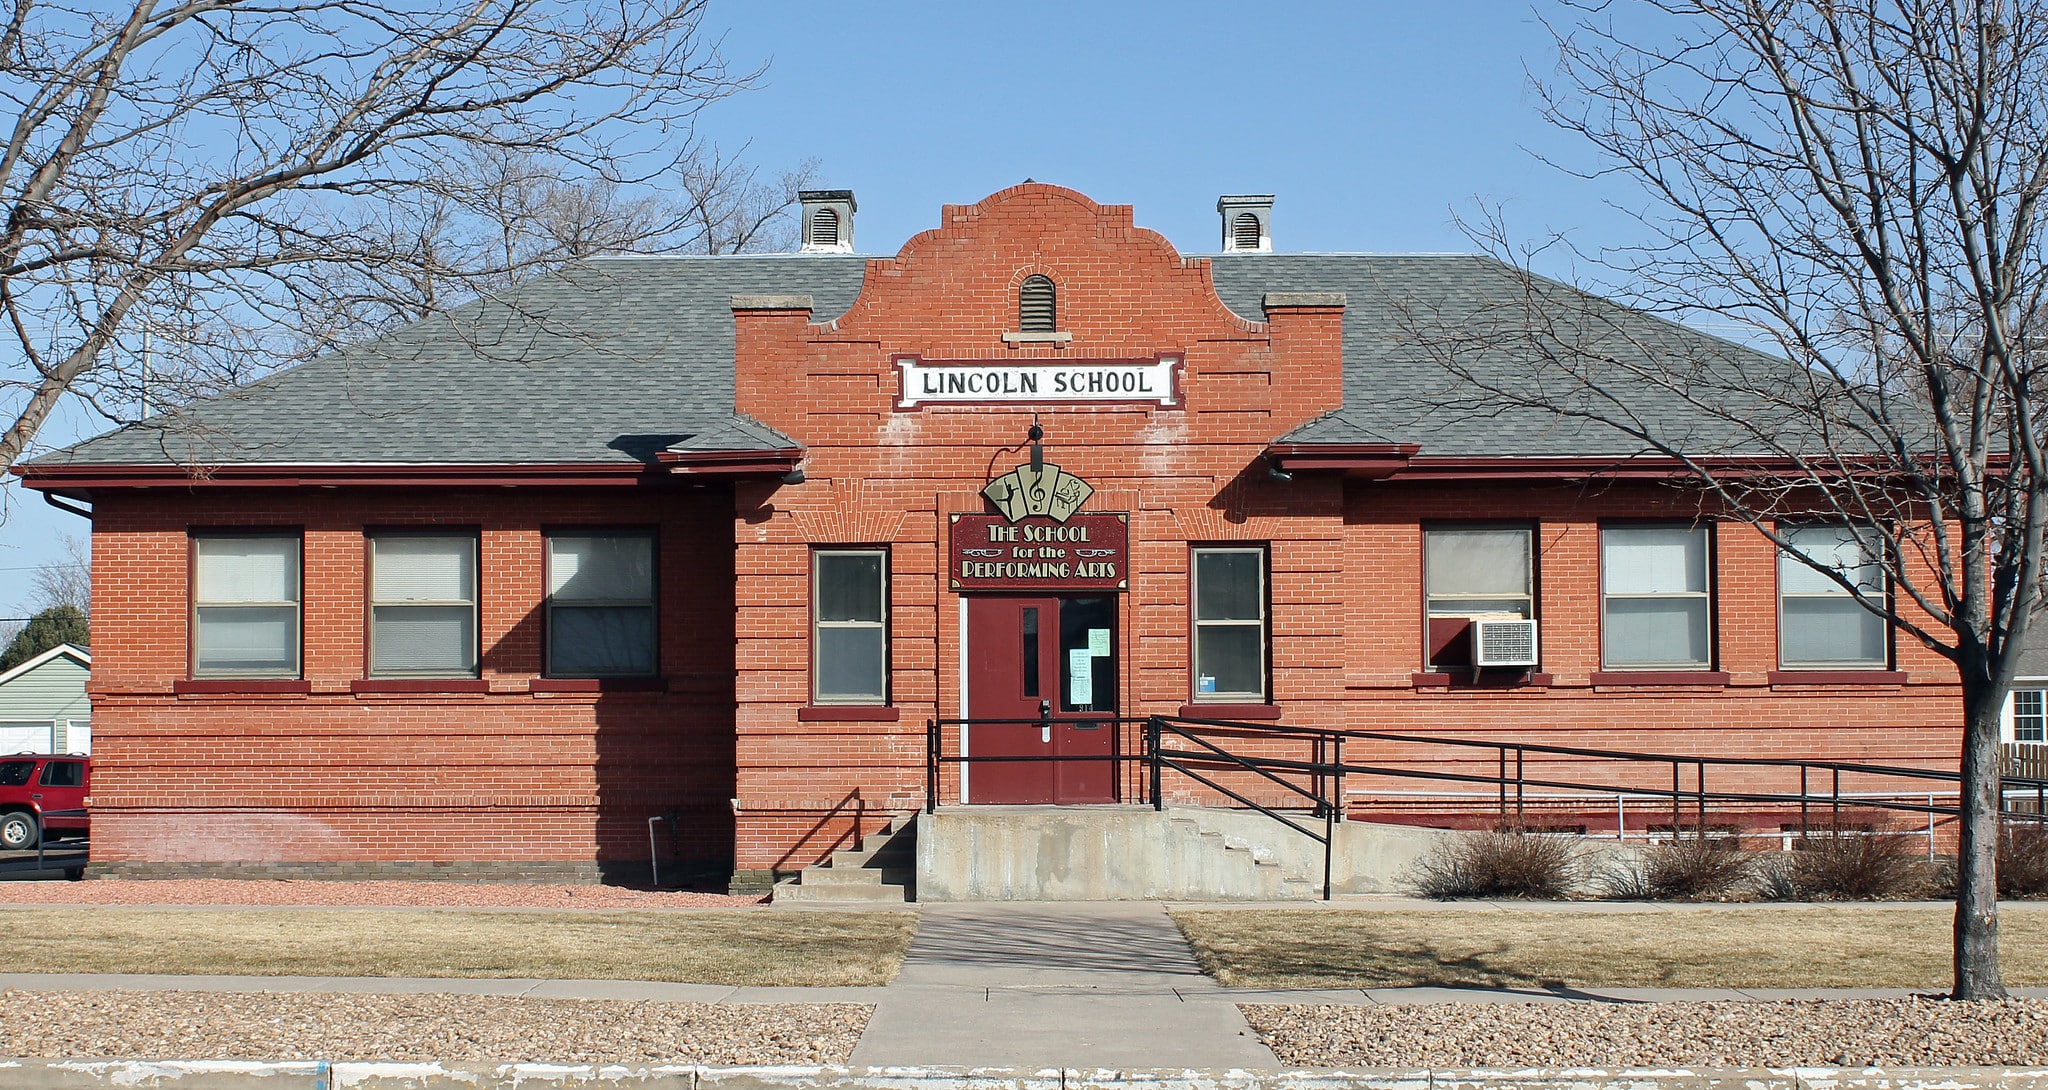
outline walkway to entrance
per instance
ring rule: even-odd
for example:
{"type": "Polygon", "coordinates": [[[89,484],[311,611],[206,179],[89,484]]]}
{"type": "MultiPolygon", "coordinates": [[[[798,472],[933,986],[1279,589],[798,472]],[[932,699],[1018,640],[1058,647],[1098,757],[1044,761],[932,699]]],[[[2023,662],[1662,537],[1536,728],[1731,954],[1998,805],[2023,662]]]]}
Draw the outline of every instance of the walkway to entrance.
{"type": "Polygon", "coordinates": [[[1231,1001],[1215,1001],[1223,990],[1200,972],[1186,941],[1158,902],[1099,902],[1048,904],[932,904],[921,907],[918,933],[899,976],[885,988],[851,1062],[856,1066],[1086,1067],[1271,1071],[1279,1065],[1231,1001]]]}

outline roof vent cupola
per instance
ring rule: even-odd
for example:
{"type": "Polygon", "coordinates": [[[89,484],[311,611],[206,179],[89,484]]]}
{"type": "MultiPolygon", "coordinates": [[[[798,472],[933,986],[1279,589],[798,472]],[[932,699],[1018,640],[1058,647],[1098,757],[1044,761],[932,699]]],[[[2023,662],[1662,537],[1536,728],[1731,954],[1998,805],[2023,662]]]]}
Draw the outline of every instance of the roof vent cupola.
{"type": "Polygon", "coordinates": [[[802,214],[802,241],[800,253],[853,253],[853,214],[857,210],[852,190],[806,190],[798,193],[802,214]]]}
{"type": "Polygon", "coordinates": [[[1222,253],[1250,252],[1268,253],[1272,250],[1269,227],[1275,197],[1268,195],[1226,195],[1218,198],[1217,208],[1222,220],[1222,253]]]}

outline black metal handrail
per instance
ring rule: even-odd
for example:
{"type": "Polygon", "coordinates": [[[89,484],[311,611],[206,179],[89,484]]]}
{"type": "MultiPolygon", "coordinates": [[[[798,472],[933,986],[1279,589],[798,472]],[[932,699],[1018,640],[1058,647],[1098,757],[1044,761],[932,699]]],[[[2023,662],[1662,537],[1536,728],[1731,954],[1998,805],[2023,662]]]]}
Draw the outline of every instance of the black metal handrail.
{"type": "MultiPolygon", "coordinates": [[[[1344,818],[1344,781],[1347,776],[1380,776],[1494,786],[1501,826],[1524,826],[1529,787],[1628,797],[1670,799],[1673,836],[1684,830],[1684,810],[1690,802],[1697,831],[1706,832],[1708,803],[1799,804],[1802,833],[1813,829],[1810,806],[1823,801],[1831,807],[1831,827],[1840,828],[1844,774],[1961,785],[1960,772],[1854,762],[1760,757],[1722,757],[1621,750],[1158,715],[1146,718],[1066,716],[1007,719],[928,719],[926,811],[938,806],[943,764],[1093,762],[1143,765],[1147,772],[1137,801],[1164,809],[1166,772],[1173,772],[1318,841],[1324,849],[1324,898],[1330,897],[1336,822],[1344,818]],[[1075,755],[948,756],[943,750],[945,728],[979,725],[1054,725],[1073,722],[1144,726],[1141,752],[1075,755]],[[1491,751],[1494,774],[1439,768],[1425,761],[1410,765],[1352,763],[1342,757],[1346,740],[1372,741],[1464,751],[1491,751]],[[1671,787],[1624,782],[1597,782],[1528,774],[1529,755],[1589,758],[1633,767],[1669,765],[1671,787]],[[1321,833],[1205,773],[1220,771],[1250,774],[1309,804],[1309,813],[1324,820],[1321,833]],[[1799,793],[1708,788],[1709,767],[1795,769],[1799,774],[1799,793]],[[1246,736],[1311,743],[1307,758],[1263,755],[1225,747],[1225,739],[1246,736]],[[1811,780],[1815,771],[1829,776],[1827,793],[1814,793],[1811,780]],[[1169,747],[1168,736],[1198,748],[1169,747]],[[1688,790],[1683,772],[1690,768],[1693,782],[1688,790]]],[[[2000,816],[2048,823],[2048,778],[2004,777],[2000,816]],[[2013,789],[2035,796],[2035,811],[2007,808],[2004,796],[2013,789]]],[[[1858,808],[1956,818],[1962,807],[1881,797],[1858,797],[1850,804],[1858,808]]]]}

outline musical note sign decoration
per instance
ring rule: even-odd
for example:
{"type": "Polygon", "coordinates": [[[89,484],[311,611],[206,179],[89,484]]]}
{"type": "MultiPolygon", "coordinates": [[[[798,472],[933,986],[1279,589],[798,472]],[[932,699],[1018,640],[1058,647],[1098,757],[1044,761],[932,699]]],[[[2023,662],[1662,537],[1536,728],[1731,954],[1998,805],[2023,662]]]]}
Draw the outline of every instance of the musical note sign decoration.
{"type": "Polygon", "coordinates": [[[1035,468],[1027,463],[988,484],[982,492],[1010,522],[1015,522],[1028,516],[1045,516],[1063,524],[1093,493],[1093,487],[1080,478],[1067,473],[1055,464],[1045,463],[1035,468]]]}

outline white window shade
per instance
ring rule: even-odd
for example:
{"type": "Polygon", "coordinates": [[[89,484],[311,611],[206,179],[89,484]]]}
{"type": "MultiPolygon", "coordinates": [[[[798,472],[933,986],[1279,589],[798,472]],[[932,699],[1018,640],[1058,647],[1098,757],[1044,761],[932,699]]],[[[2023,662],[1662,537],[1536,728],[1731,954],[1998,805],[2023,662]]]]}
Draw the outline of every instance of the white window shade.
{"type": "Polygon", "coordinates": [[[297,602],[299,589],[299,542],[297,538],[220,537],[194,539],[194,601],[207,604],[297,602]]]}
{"type": "MultiPolygon", "coordinates": [[[[1840,575],[1862,594],[1874,594],[1882,591],[1884,583],[1882,570],[1852,531],[1840,526],[1781,528],[1780,535],[1799,554],[1840,575]]],[[[1833,594],[1847,596],[1851,592],[1826,573],[1789,552],[1780,552],[1779,565],[1780,589],[1783,594],[1833,594]]]]}
{"type": "Polygon", "coordinates": [[[1650,528],[1609,528],[1602,531],[1604,591],[1609,595],[1646,595],[1704,593],[1707,589],[1705,532],[1702,528],[1658,527],[1650,528]]]}
{"type": "Polygon", "coordinates": [[[1455,596],[1506,598],[1528,596],[1530,584],[1529,532],[1525,530],[1430,530],[1425,537],[1425,559],[1430,597],[1455,596]]]}
{"type": "Polygon", "coordinates": [[[379,603],[425,602],[466,602],[472,600],[475,570],[475,538],[395,536],[373,539],[373,568],[372,601],[379,603]]]}
{"type": "Polygon", "coordinates": [[[641,535],[587,536],[556,536],[549,538],[549,594],[557,600],[596,601],[650,601],[653,597],[653,538],[641,535]]]}

